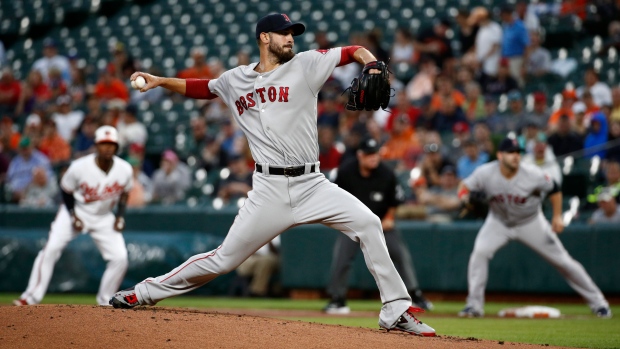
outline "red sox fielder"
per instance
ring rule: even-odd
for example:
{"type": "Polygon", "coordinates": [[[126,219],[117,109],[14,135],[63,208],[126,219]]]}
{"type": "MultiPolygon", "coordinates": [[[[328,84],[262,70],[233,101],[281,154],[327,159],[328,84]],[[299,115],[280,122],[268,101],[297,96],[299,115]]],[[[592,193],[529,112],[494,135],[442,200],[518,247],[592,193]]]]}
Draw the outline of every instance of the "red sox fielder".
{"type": "Polygon", "coordinates": [[[256,165],[256,170],[253,176],[253,187],[221,246],[212,251],[194,256],[167,274],[154,278],[149,278],[130,289],[119,292],[109,301],[116,308],[129,308],[139,305],[153,305],[166,298],[185,293],[204,285],[218,276],[233,270],[262,246],[287,229],[301,224],[320,223],[339,230],[360,244],[368,268],[374,277],[380,291],[383,305],[380,314],[379,324],[382,328],[398,330],[420,335],[435,336],[435,330],[415,318],[410,297],[388,254],[379,219],[363,204],[353,196],[330,182],[319,172],[317,134],[317,95],[335,67],[356,61],[363,64],[375,62],[376,58],[366,49],[358,46],[305,52],[297,54],[293,52],[293,36],[302,34],[305,29],[304,24],[292,23],[284,14],[272,14],[260,19],[256,28],[256,37],[260,52],[260,62],[229,70],[215,80],[188,80],[158,77],[139,72],[133,74],[131,80],[143,76],[148,84],[141,91],[160,86],[193,98],[221,98],[232,109],[234,117],[247,137],[256,165]]]}
{"type": "Polygon", "coordinates": [[[100,285],[96,300],[101,305],[109,305],[108,300],[118,289],[127,269],[127,252],[122,232],[124,225],[123,217],[128,193],[133,184],[132,167],[127,162],[114,155],[118,148],[118,135],[116,129],[110,126],[101,126],[95,132],[96,153],[74,160],[60,181],[64,204],[60,207],[56,217],[52,223],[47,243],[35,260],[27,289],[18,300],[13,301],[15,305],[28,305],[40,303],[45,294],[53,273],[54,266],[60,257],[65,246],[82,232],[88,233],[93,239],[107,264],[100,285]],[[118,209],[116,217],[112,211],[118,201],[118,209]]]}
{"type": "Polygon", "coordinates": [[[521,164],[520,147],[515,139],[505,138],[499,146],[498,153],[498,160],[481,166],[463,181],[459,189],[459,197],[466,200],[470,191],[484,191],[489,201],[489,213],[476,238],[473,251],[470,257],[468,268],[468,284],[469,292],[466,306],[458,315],[462,317],[480,317],[484,315],[484,292],[488,276],[488,265],[496,251],[512,240],[516,240],[531,248],[556,268],[565,278],[569,285],[585,299],[593,312],[598,316],[608,318],[612,316],[608,302],[580,263],[573,259],[563,246],[557,235],[563,231],[562,212],[562,194],[554,181],[535,165],[521,164]],[[554,214],[550,225],[541,211],[541,203],[548,193],[554,214]]]}

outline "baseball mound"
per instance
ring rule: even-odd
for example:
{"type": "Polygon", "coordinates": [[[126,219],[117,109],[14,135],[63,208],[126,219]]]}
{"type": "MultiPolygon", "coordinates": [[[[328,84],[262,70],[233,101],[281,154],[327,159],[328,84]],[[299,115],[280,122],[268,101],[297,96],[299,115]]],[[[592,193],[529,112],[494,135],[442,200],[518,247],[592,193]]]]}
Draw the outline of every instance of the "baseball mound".
{"type": "Polygon", "coordinates": [[[66,305],[39,305],[24,307],[2,307],[0,311],[0,347],[7,348],[112,348],[116,347],[189,348],[351,348],[388,348],[392,347],[443,348],[507,348],[539,348],[541,345],[533,345],[441,336],[433,338],[423,338],[407,334],[371,329],[283,320],[263,317],[178,308],[146,307],[129,310],[113,309],[109,307],[66,305]]]}

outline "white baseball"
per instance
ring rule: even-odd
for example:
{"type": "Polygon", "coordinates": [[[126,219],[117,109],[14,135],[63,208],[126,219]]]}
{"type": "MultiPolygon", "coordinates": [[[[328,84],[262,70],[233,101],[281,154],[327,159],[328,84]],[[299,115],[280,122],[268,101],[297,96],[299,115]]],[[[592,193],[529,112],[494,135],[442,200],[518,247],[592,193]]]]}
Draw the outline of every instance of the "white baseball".
{"type": "Polygon", "coordinates": [[[141,89],[146,85],[146,81],[144,77],[140,76],[138,76],[134,81],[137,89],[141,89]]]}
{"type": "Polygon", "coordinates": [[[131,83],[131,87],[134,89],[138,89],[137,88],[135,81],[136,80],[133,80],[129,83],[131,83]]]}

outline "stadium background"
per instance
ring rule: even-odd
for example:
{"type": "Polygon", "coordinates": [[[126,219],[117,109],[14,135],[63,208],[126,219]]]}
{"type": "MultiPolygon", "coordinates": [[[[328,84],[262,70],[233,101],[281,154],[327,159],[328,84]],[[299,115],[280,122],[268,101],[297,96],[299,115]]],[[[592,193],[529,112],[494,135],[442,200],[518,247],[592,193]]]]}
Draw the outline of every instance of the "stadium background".
{"type": "MultiPolygon", "coordinates": [[[[297,51],[317,48],[314,32],[325,31],[330,42],[341,46],[378,29],[384,50],[390,51],[396,28],[406,27],[415,35],[442,18],[452,19],[451,42],[458,58],[458,27],[453,20],[459,9],[485,5],[496,15],[503,1],[228,1],[169,0],[165,1],[53,1],[2,1],[0,11],[0,37],[6,49],[4,66],[11,68],[17,80],[25,81],[34,62],[41,57],[45,42],[51,38],[61,54],[70,57],[83,74],[80,86],[67,86],[70,91],[84,91],[83,100],[73,99],[72,109],[88,111],[87,101],[102,72],[108,71],[115,49],[121,49],[135,59],[136,68],[174,76],[191,64],[191,47],[204,47],[211,66],[233,67],[239,62],[238,51],[246,52],[252,62],[257,60],[257,52],[252,35],[256,20],[265,13],[283,12],[307,25],[307,33],[296,41],[297,51]]],[[[145,160],[157,165],[164,150],[173,149],[191,171],[191,183],[182,200],[170,205],[155,203],[129,211],[127,239],[133,263],[124,285],[130,285],[147,276],[165,272],[191,255],[218,246],[241,201],[216,200],[217,189],[231,171],[223,164],[206,169],[191,148],[192,118],[203,117],[207,108],[200,103],[164,94],[155,101],[136,102],[138,119],[148,129],[148,139],[144,146],[145,160]]],[[[529,81],[520,91],[527,108],[531,108],[535,92],[543,92],[547,97],[547,105],[552,111],[560,106],[564,90],[582,86],[585,68],[593,67],[609,87],[617,87],[620,77],[617,50],[609,45],[608,20],[614,16],[592,3],[564,14],[540,15],[541,29],[553,60],[575,60],[577,67],[567,75],[549,74],[529,81]]],[[[590,227],[585,224],[594,206],[587,203],[587,195],[606,182],[602,172],[607,159],[600,159],[603,166],[592,166],[592,159],[577,154],[564,173],[565,210],[571,196],[581,197],[581,212],[562,238],[570,252],[585,265],[604,292],[620,293],[616,251],[620,243],[615,226],[590,227]]],[[[437,291],[462,291],[466,289],[465,266],[479,222],[440,224],[403,220],[399,222],[405,233],[424,288],[437,291]],[[444,281],[434,281],[441,274],[444,281]]],[[[1,291],[22,291],[36,252],[41,247],[54,214],[54,208],[23,208],[11,203],[10,191],[2,192],[3,204],[0,209],[0,244],[3,256],[0,268],[8,281],[0,285],[1,291]]],[[[320,288],[325,284],[334,233],[317,226],[284,235],[281,281],[286,288],[320,288]]],[[[571,292],[552,269],[539,266],[541,260],[516,245],[500,253],[492,265],[490,291],[571,292]],[[540,282],[529,284],[534,275],[540,282]]],[[[60,261],[50,291],[91,292],[95,290],[103,264],[89,239],[81,238],[73,242],[60,261]]],[[[342,152],[348,150],[348,137],[366,115],[342,115],[334,148],[342,152]]],[[[397,168],[411,204],[417,203],[411,179],[416,176],[414,162],[397,168]]],[[[373,289],[370,276],[357,259],[352,284],[354,288],[373,289]]],[[[393,64],[394,76],[405,85],[418,71],[417,64],[393,64]]],[[[217,280],[201,292],[226,293],[233,276],[217,280]]],[[[24,132],[28,113],[8,115],[16,132],[24,132]]],[[[55,100],[51,99],[39,106],[43,121],[55,111],[55,100]]],[[[222,121],[208,122],[209,134],[216,139],[221,135],[222,121]]],[[[444,146],[454,145],[454,132],[440,134],[444,146]]],[[[507,112],[507,94],[497,97],[500,112],[507,112]]],[[[66,163],[58,162],[54,169],[59,175],[66,163]]],[[[563,6],[558,2],[549,2],[550,8],[563,6]]],[[[491,135],[493,143],[504,135],[491,135]]],[[[559,164],[564,169],[564,158],[558,157],[559,164]]],[[[115,108],[103,106],[104,114],[115,108]]]]}

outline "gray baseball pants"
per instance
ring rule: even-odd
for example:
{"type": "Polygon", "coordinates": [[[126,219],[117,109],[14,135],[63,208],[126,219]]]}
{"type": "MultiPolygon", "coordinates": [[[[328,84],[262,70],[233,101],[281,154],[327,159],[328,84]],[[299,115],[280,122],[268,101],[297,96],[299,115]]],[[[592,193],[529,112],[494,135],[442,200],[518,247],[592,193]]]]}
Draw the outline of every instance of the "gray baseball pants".
{"type": "MultiPolygon", "coordinates": [[[[327,293],[334,299],[345,299],[348,289],[349,270],[360,247],[359,243],[350,239],[345,235],[339,235],[334,245],[332,261],[330,279],[327,289],[327,293]]],[[[394,229],[389,231],[384,231],[385,242],[390,256],[408,291],[413,291],[419,288],[419,286],[410,254],[402,238],[400,231],[394,229]]]]}
{"type": "Polygon", "coordinates": [[[303,224],[320,223],[341,231],[350,238],[359,242],[367,266],[374,278],[380,291],[383,305],[380,314],[380,321],[388,326],[393,325],[412,303],[406,288],[389,256],[379,218],[355,197],[329,181],[320,173],[309,173],[296,177],[288,177],[277,175],[268,175],[255,172],[253,176],[253,190],[248,193],[248,198],[236,217],[223,243],[215,250],[191,257],[184,263],[167,274],[154,278],[149,278],[135,286],[136,294],[141,304],[153,305],[164,299],[185,293],[204,285],[218,276],[234,270],[252,254],[279,234],[292,227],[303,224]]]}
{"type": "Polygon", "coordinates": [[[604,306],[608,306],[608,302],[580,263],[571,257],[562,244],[556,233],[552,231],[551,226],[541,211],[536,218],[527,223],[513,227],[507,227],[491,213],[487,217],[481,229],[476,238],[473,251],[470,257],[468,268],[468,275],[469,293],[467,299],[467,305],[479,311],[483,311],[484,303],[484,294],[488,276],[488,265],[495,252],[512,240],[517,240],[532,249],[558,270],[572,288],[584,298],[592,310],[604,306]]]}

